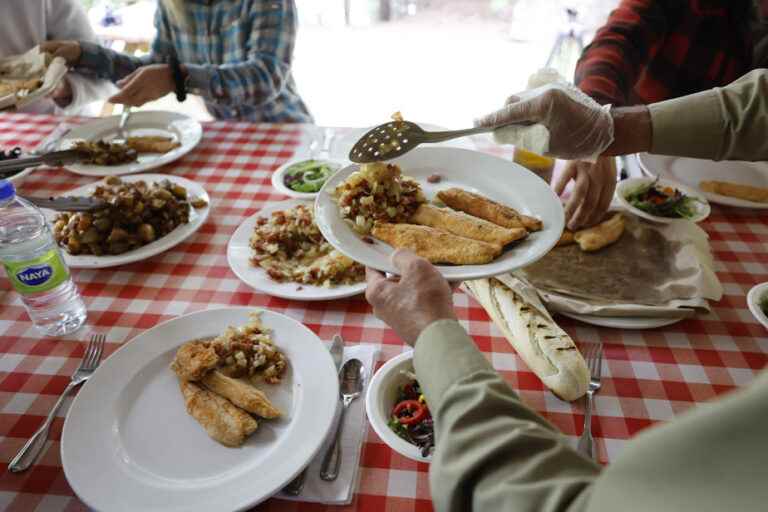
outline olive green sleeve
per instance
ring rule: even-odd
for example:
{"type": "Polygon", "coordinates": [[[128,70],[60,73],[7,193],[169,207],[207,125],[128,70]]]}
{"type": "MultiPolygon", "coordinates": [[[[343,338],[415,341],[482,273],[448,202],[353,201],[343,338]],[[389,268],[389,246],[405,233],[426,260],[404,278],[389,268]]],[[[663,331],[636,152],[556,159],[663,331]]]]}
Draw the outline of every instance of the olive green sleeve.
{"type": "Polygon", "coordinates": [[[561,435],[543,418],[523,404],[499,374],[494,370],[459,324],[451,320],[441,320],[430,325],[420,336],[416,345],[414,360],[415,370],[435,420],[436,449],[430,471],[430,479],[433,501],[437,512],[494,511],[571,511],[584,510],[590,493],[590,485],[599,475],[600,467],[572,449],[561,435]]]}
{"type": "Polygon", "coordinates": [[[768,82],[768,70],[761,69],[752,71],[725,87],[710,90],[649,105],[653,132],[652,136],[651,153],[718,160],[768,160],[768,82]]]}

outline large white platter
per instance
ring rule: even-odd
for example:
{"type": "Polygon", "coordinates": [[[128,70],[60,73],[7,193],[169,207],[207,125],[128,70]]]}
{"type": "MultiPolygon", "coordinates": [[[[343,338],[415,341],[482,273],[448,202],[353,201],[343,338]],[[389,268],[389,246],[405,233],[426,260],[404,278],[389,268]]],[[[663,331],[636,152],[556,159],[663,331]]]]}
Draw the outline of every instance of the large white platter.
{"type": "Polygon", "coordinates": [[[642,153],[638,155],[638,160],[643,171],[650,176],[658,176],[682,183],[695,190],[711,202],[736,207],[758,209],[768,209],[768,203],[759,203],[702,191],[699,187],[700,181],[727,181],[757,187],[768,188],[768,164],[763,162],[725,161],[718,162],[707,160],[657,155],[642,153]]]}
{"type": "MultiPolygon", "coordinates": [[[[211,208],[209,195],[199,184],[178,176],[158,174],[141,174],[121,177],[124,182],[134,182],[143,180],[148,183],[157,182],[167,179],[186,188],[190,198],[201,198],[208,202],[208,206],[200,209],[191,208],[189,223],[181,225],[165,236],[135,250],[117,255],[72,255],[61,249],[67,265],[72,268],[106,268],[131,263],[149,258],[172,248],[187,239],[199,229],[206,221],[211,208]]],[[[89,196],[102,181],[94,183],[71,190],[61,195],[70,196],[89,196]]],[[[54,218],[56,213],[45,209],[45,216],[50,220],[54,218]]]]}
{"type": "Polygon", "coordinates": [[[329,353],[317,336],[300,323],[283,315],[268,311],[262,311],[262,320],[273,332],[275,343],[290,361],[287,375],[280,384],[260,387],[285,414],[282,419],[260,421],[258,430],[239,448],[228,448],[211,439],[194,419],[186,413],[176,377],[168,367],[178,346],[190,340],[217,335],[230,325],[245,325],[252,308],[225,308],[192,313],[163,323],[139,335],[106,360],[79,392],[71,407],[63,429],[61,456],[66,477],[78,497],[90,508],[101,511],[209,511],[246,509],[273,495],[295,476],[316,454],[330,429],[338,398],[337,374],[329,353]]]}
{"type": "MultiPolygon", "coordinates": [[[[427,199],[432,199],[439,190],[458,187],[477,193],[514,208],[521,213],[541,218],[544,228],[509,248],[498,258],[489,264],[456,266],[442,265],[436,266],[448,280],[478,279],[506,273],[534,262],[546,254],[556,244],[564,228],[564,215],[561,202],[546,182],[520,165],[488,154],[457,148],[424,148],[420,147],[394,160],[401,167],[403,174],[418,180],[427,199]],[[434,173],[442,175],[442,180],[436,184],[427,183],[427,178],[434,173]]],[[[315,215],[318,226],[325,237],[335,248],[362,264],[382,271],[398,274],[389,259],[393,251],[392,247],[377,240],[375,244],[367,244],[344,222],[330,193],[357,169],[355,164],[339,171],[326,182],[315,203],[315,215]]]]}
{"type": "MultiPolygon", "coordinates": [[[[156,168],[177,160],[193,149],[202,139],[202,127],[199,122],[184,114],[164,111],[140,111],[131,114],[125,130],[129,136],[159,136],[170,137],[178,141],[181,145],[168,153],[160,154],[140,154],[136,162],[112,166],[102,166],[83,164],[70,164],[65,167],[74,173],[90,176],[110,176],[136,173],[156,168]]],[[[120,116],[116,115],[84,124],[72,129],[59,143],[59,149],[68,149],[78,140],[96,141],[113,139],[117,136],[120,116]]]]}
{"type": "Polygon", "coordinates": [[[333,300],[357,295],[364,292],[366,285],[364,281],[355,285],[344,285],[328,288],[296,283],[281,283],[273,280],[269,277],[264,269],[252,265],[250,261],[253,251],[248,244],[259,217],[270,217],[273,212],[292,208],[300,204],[304,204],[309,208],[313,207],[311,202],[293,199],[271,204],[250,217],[239,226],[232,236],[227,247],[227,258],[230,267],[237,277],[253,288],[266,294],[287,299],[312,301],[321,300],[333,300]]]}

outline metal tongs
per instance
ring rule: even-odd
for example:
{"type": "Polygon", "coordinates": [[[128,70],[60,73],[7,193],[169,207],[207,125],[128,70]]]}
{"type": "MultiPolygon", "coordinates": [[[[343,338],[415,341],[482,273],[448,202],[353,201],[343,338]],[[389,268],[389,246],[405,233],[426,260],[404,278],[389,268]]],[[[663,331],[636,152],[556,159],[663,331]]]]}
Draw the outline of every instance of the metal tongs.
{"type": "Polygon", "coordinates": [[[42,165],[47,165],[53,167],[60,167],[72,163],[84,160],[89,156],[87,152],[76,150],[66,150],[64,151],[56,151],[42,155],[22,157],[8,160],[0,161],[0,178],[4,178],[9,177],[27,168],[42,165]]]}

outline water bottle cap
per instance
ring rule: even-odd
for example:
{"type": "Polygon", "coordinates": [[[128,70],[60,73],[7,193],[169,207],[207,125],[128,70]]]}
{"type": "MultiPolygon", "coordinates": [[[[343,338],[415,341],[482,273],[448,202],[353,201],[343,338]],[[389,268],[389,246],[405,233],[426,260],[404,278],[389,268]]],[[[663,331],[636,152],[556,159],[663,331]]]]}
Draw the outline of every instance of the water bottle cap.
{"type": "Polygon", "coordinates": [[[16,191],[14,185],[9,180],[2,179],[0,182],[0,201],[1,201],[15,197],[16,191]]]}

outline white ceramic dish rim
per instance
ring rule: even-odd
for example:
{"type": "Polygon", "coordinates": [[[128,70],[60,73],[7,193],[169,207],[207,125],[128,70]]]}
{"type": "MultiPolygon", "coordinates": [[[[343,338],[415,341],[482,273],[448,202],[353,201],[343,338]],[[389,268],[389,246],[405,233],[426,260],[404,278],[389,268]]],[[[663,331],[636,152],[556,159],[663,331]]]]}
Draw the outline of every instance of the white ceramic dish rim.
{"type": "MultiPolygon", "coordinates": [[[[149,183],[161,181],[165,179],[184,186],[192,197],[204,199],[209,205],[204,208],[197,209],[192,208],[190,214],[190,220],[188,224],[179,226],[165,236],[137,249],[118,255],[95,256],[91,255],[72,255],[61,249],[67,265],[72,268],[107,268],[132,263],[153,257],[166,251],[185,241],[199,230],[206,222],[211,209],[211,199],[203,187],[195,182],[179,176],[159,174],[136,174],[128,176],[121,176],[121,180],[128,182],[134,182],[143,180],[149,183]]],[[[62,194],[62,196],[75,195],[87,195],[103,182],[103,179],[96,182],[82,186],[62,194]]],[[[51,219],[55,216],[55,212],[45,210],[46,218],[51,219]]]]}
{"type": "Polygon", "coordinates": [[[330,164],[335,167],[334,173],[343,168],[344,164],[342,162],[326,158],[295,158],[284,163],[276,169],[271,178],[271,184],[278,192],[291,198],[309,200],[314,200],[320,192],[310,193],[299,192],[291,189],[284,184],[284,177],[289,167],[295,164],[312,160],[330,164]]]}
{"type": "Polygon", "coordinates": [[[703,194],[687,186],[675,181],[663,178],[658,179],[650,177],[638,177],[636,178],[631,178],[621,181],[617,187],[615,194],[617,199],[623,208],[628,211],[637,216],[653,222],[667,224],[681,220],[687,220],[696,223],[701,222],[707,218],[711,212],[711,208],[707,199],[703,194]],[[696,213],[693,217],[686,219],[679,219],[660,217],[645,212],[634,206],[626,199],[626,195],[642,185],[653,183],[654,181],[658,181],[658,185],[671,187],[679,190],[690,197],[696,198],[700,201],[695,203],[696,213]]]}
{"type": "Polygon", "coordinates": [[[671,325],[686,319],[688,315],[676,317],[607,317],[561,312],[557,312],[557,314],[588,324],[601,327],[636,330],[652,329],[671,325]]]}
{"type": "Polygon", "coordinates": [[[273,296],[291,300],[308,301],[333,300],[359,295],[365,291],[366,285],[364,281],[355,285],[347,285],[330,288],[296,283],[279,283],[271,280],[263,269],[250,265],[249,259],[250,253],[248,242],[255,226],[257,217],[268,216],[274,211],[288,209],[303,203],[309,208],[313,208],[313,203],[296,199],[292,199],[270,204],[254,214],[240,224],[231,237],[227,245],[227,259],[229,267],[241,281],[257,291],[273,296]],[[245,247],[238,248],[237,245],[242,243],[245,247]],[[242,258],[243,254],[249,254],[246,258],[242,258]],[[303,290],[296,290],[299,286],[303,290]]]}
{"type": "MultiPolygon", "coordinates": [[[[413,158],[430,162],[441,157],[451,161],[463,158],[481,160],[498,165],[508,166],[519,181],[515,182],[510,181],[510,186],[526,183],[528,188],[540,194],[542,199],[548,200],[546,204],[537,203],[536,208],[549,210],[550,218],[543,218],[544,229],[529,236],[520,244],[537,244],[537,248],[533,255],[519,257],[503,255],[486,265],[435,265],[447,280],[456,281],[484,278],[506,273],[535,262],[549,252],[557,243],[564,227],[565,220],[561,201],[548,184],[536,175],[519,165],[492,155],[475,151],[448,147],[427,148],[417,148],[392,162],[401,165],[404,174],[419,180],[409,162],[413,158]]],[[[388,273],[399,274],[387,257],[377,253],[370,255],[367,246],[339,216],[338,209],[329,192],[346,179],[358,167],[353,164],[340,170],[325,183],[315,202],[315,217],[319,228],[325,238],[339,251],[366,266],[388,273]],[[336,231],[346,238],[355,237],[349,247],[337,239],[336,231]]],[[[487,196],[494,197],[493,191],[478,189],[474,184],[461,182],[462,186],[487,196]]],[[[525,205],[514,204],[522,213],[537,215],[525,205]]],[[[386,244],[377,241],[390,254],[395,251],[386,244]]],[[[532,248],[521,245],[524,252],[529,252],[532,248]]],[[[438,186],[421,182],[422,187],[438,186]]],[[[443,167],[444,174],[449,173],[443,167]]]]}
{"type": "MultiPolygon", "coordinates": [[[[181,146],[167,153],[154,156],[148,160],[113,166],[104,166],[81,164],[71,164],[64,167],[68,171],[82,175],[95,177],[118,176],[142,172],[160,167],[177,160],[183,157],[198,145],[202,138],[202,125],[198,121],[183,113],[164,111],[141,111],[132,113],[128,125],[129,130],[153,129],[153,125],[165,123],[168,127],[175,124],[179,127],[181,146]]],[[[101,118],[72,128],[59,142],[58,146],[59,150],[68,148],[74,140],[98,140],[104,137],[104,133],[112,133],[119,123],[120,115],[101,118]]],[[[166,132],[172,133],[171,128],[166,128],[166,132]]]]}
{"type": "MultiPolygon", "coordinates": [[[[320,339],[305,325],[286,315],[263,308],[245,307],[224,307],[193,312],[170,319],[144,331],[123,345],[100,365],[93,377],[83,386],[72,403],[63,428],[61,447],[62,465],[68,480],[76,494],[90,507],[97,508],[78,481],[73,481],[70,477],[82,466],[80,458],[70,451],[69,445],[77,439],[77,414],[87,414],[87,404],[101,404],[98,399],[119,375],[121,360],[131,358],[145,360],[145,368],[168,350],[190,340],[170,338],[158,343],[153,338],[153,332],[169,329],[173,323],[194,321],[196,317],[213,317],[211,323],[202,322],[200,336],[212,335],[224,329],[227,325],[215,325],[216,318],[242,314],[244,318],[251,312],[260,311],[263,315],[273,315],[292,325],[316,343],[311,359],[311,368],[323,370],[323,379],[318,379],[316,374],[310,385],[299,386],[303,391],[293,412],[290,429],[285,434],[290,437],[301,421],[311,424],[311,428],[304,429],[300,444],[292,454],[304,447],[304,455],[291,471],[276,479],[268,477],[270,487],[247,497],[248,490],[235,496],[225,493],[219,495],[222,501],[212,509],[245,510],[270,497],[295,477],[306,464],[317,454],[332,426],[339,394],[338,379],[334,364],[327,349],[320,339]],[[309,390],[318,390],[324,387],[325,391],[321,396],[310,399],[304,395],[309,390]]],[[[155,510],[181,510],[167,502],[167,496],[160,494],[158,499],[165,504],[155,510]]],[[[184,510],[212,511],[211,504],[206,502],[193,509],[185,506],[184,510]]],[[[123,368],[123,372],[131,373],[126,377],[128,384],[138,374],[132,370],[123,368]]],[[[218,483],[219,478],[205,488],[206,495],[217,495],[210,487],[218,483]]],[[[77,476],[86,479],[94,486],[93,474],[77,476]]],[[[299,353],[308,351],[305,344],[301,348],[293,347],[292,351],[299,353]]],[[[294,379],[298,373],[294,364],[295,358],[290,358],[294,379]]],[[[114,456],[109,450],[104,450],[101,455],[114,456]]],[[[257,476],[252,482],[261,482],[265,478],[257,476]]],[[[114,392],[119,396],[124,391],[124,387],[114,392]]],[[[303,358],[305,366],[310,363],[309,358],[303,358]]],[[[164,483],[162,479],[157,482],[157,487],[164,483]]],[[[244,484],[241,488],[252,489],[244,484]]],[[[121,467],[121,475],[126,473],[121,467]]]]}
{"type": "MultiPolygon", "coordinates": [[[[387,425],[388,418],[382,418],[378,412],[378,406],[382,399],[382,382],[393,373],[413,367],[413,351],[409,350],[391,359],[381,366],[371,379],[366,396],[366,414],[371,425],[379,437],[393,450],[406,457],[419,462],[431,462],[431,457],[422,456],[418,447],[409,443],[395,434],[387,425]]],[[[390,408],[396,404],[390,404],[390,408]]]]}
{"type": "Polygon", "coordinates": [[[749,310],[755,318],[764,328],[768,329],[768,318],[760,307],[759,303],[762,296],[768,294],[768,282],[764,282],[753,286],[749,291],[747,295],[747,302],[749,310]]]}

